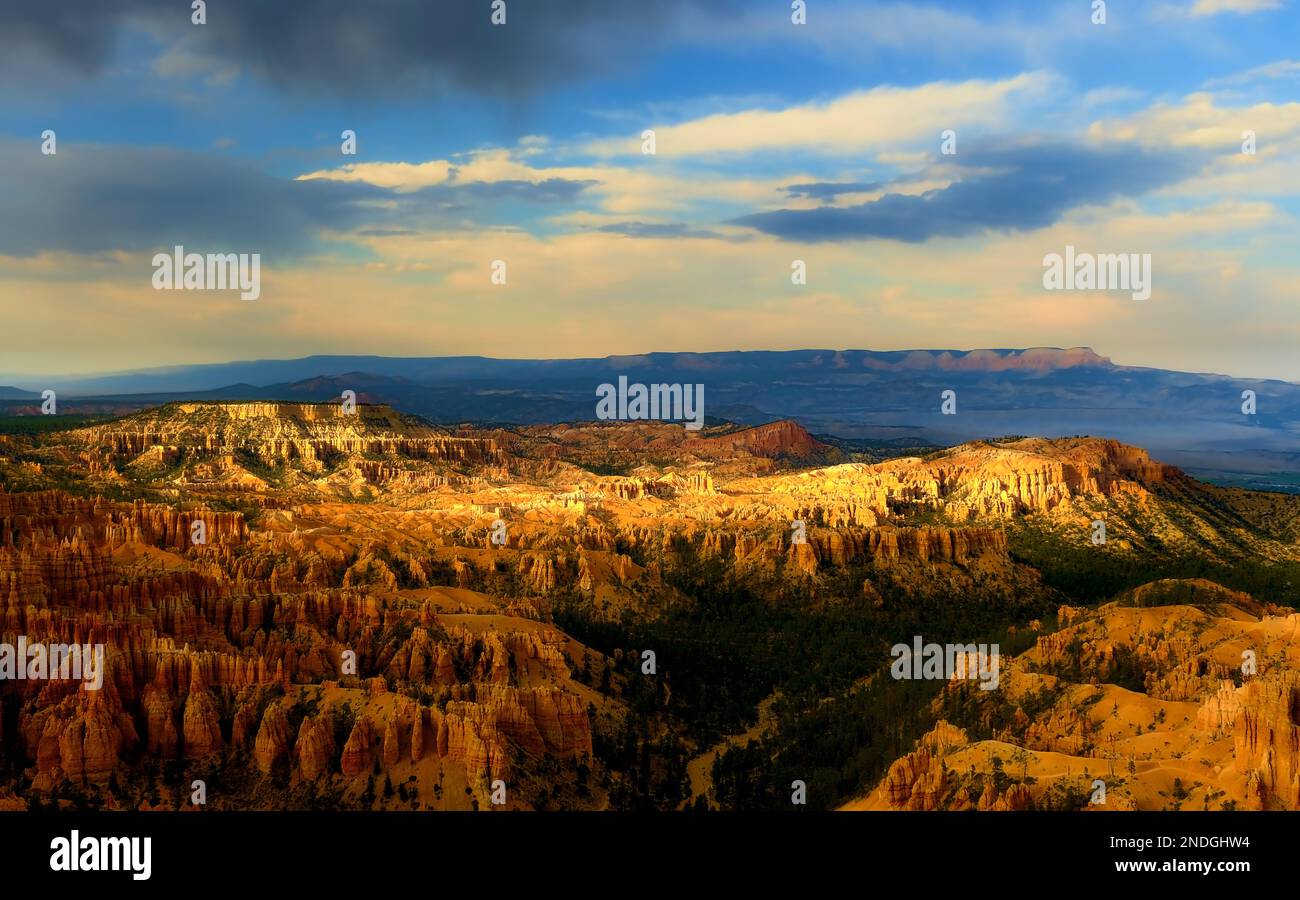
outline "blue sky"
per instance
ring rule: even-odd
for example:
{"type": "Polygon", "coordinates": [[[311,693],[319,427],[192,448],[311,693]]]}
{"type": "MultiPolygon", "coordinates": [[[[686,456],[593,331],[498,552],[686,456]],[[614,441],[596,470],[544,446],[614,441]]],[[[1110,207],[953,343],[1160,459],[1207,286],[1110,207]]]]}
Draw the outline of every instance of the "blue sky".
{"type": "Polygon", "coordinates": [[[7,5],[0,10],[0,161],[13,179],[0,211],[0,304],[19,317],[5,373],[47,374],[312,354],[587,356],[669,350],[1090,345],[1117,362],[1300,380],[1296,202],[1300,124],[1297,10],[1282,0],[1180,0],[1107,3],[1105,24],[1094,24],[1090,0],[1041,3],[849,3],[809,0],[806,25],[793,25],[787,2],[507,2],[507,24],[492,26],[489,0],[209,4],[206,25],[192,24],[188,4],[159,0],[7,5]],[[152,290],[150,259],[177,243],[201,252],[261,252],[266,289],[254,304],[230,294],[180,295],[152,290]],[[1069,243],[1094,252],[1152,253],[1154,296],[1141,306],[1121,292],[1059,294],[1042,289],[1042,258],[1069,243]],[[341,130],[357,132],[357,156],[340,155],[341,130]],[[44,130],[58,133],[58,154],[39,154],[44,130]],[[492,261],[510,265],[507,285],[490,283],[492,261]],[[1257,154],[1242,154],[1240,133],[1257,131],[1257,154]],[[657,154],[642,154],[640,133],[655,129],[657,154]],[[956,154],[940,153],[941,131],[956,131],[956,154]],[[807,264],[807,284],[790,284],[793,261],[807,264]]]}

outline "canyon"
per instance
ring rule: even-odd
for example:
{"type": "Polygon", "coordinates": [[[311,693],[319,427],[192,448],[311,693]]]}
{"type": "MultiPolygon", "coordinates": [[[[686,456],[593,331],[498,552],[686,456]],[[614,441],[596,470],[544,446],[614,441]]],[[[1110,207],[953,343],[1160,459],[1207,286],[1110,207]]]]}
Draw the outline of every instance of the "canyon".
{"type": "MultiPolygon", "coordinates": [[[[1102,438],[980,440],[928,454],[873,461],[818,439],[791,420],[752,427],[710,424],[697,432],[655,422],[443,427],[379,404],[184,401],[49,434],[0,436],[0,640],[101,643],[108,648],[104,689],[90,693],[63,681],[0,683],[0,808],[86,804],[101,808],[186,809],[192,779],[199,778],[214,808],[596,809],[685,806],[716,787],[686,760],[711,748],[714,769],[745,748],[723,742],[699,700],[711,652],[697,632],[719,578],[767,596],[765,608],[804,623],[851,608],[859,622],[889,622],[944,607],[962,615],[978,607],[1038,642],[1005,667],[998,703],[1053,690],[1058,702],[1001,721],[992,712],[968,725],[945,720],[957,685],[935,698],[928,732],[853,804],[870,808],[1018,809],[1047,803],[1040,783],[1010,782],[988,761],[1014,745],[1077,771],[1127,756],[1139,772],[1112,802],[1148,809],[1188,753],[1211,761],[1184,777],[1240,808],[1296,808],[1294,614],[1279,604],[1204,582],[1216,606],[1150,605],[1159,587],[1101,606],[1069,605],[1030,540],[1050,540],[1050,555],[1096,552],[1096,563],[1189,551],[1228,565],[1244,555],[1284,566],[1295,562],[1298,511],[1288,498],[1205,486],[1135,447],[1102,438]],[[1161,709],[1178,724],[1168,750],[1095,722],[1107,701],[1142,717],[1161,709]],[[1143,659],[1144,695],[1134,699],[1105,683],[1116,657],[1143,659]],[[1233,682],[1229,657],[1250,643],[1265,661],[1256,680],[1233,682]],[[1090,549],[1090,525],[1107,521],[1108,545],[1090,549]],[[1052,607],[1058,630],[1022,620],[1052,607]]],[[[727,707],[734,734],[780,684],[754,684],[755,701],[727,707]]],[[[744,656],[780,639],[780,629],[735,650],[744,656]]],[[[862,645],[861,672],[889,664],[862,645]]],[[[765,737],[782,730],[775,714],[765,737]]]]}
{"type": "Polygon", "coordinates": [[[1179,809],[1294,810],[1300,808],[1300,614],[1202,580],[1155,582],[1096,609],[1062,608],[1058,628],[1038,635],[1033,649],[1002,663],[1005,694],[993,703],[974,695],[965,682],[953,679],[934,702],[938,716],[959,712],[966,728],[941,718],[911,752],[895,761],[875,790],[845,806],[850,810],[1179,809]]]}

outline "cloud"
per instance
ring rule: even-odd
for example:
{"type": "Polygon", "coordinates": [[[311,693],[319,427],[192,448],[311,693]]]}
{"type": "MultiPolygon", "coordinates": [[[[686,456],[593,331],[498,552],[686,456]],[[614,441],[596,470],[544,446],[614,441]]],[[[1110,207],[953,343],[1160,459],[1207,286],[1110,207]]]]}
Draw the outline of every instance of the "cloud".
{"type": "Polygon", "coordinates": [[[793,184],[785,188],[790,197],[823,200],[831,200],[843,194],[871,193],[885,186],[883,182],[813,182],[815,183],[793,184]]]}
{"type": "MultiPolygon", "coordinates": [[[[1055,77],[1044,73],[1027,73],[997,81],[935,82],[916,87],[883,86],[848,94],[828,102],[804,104],[777,110],[753,110],[712,115],[674,125],[655,126],[657,156],[669,158],[698,154],[749,153],[800,148],[829,152],[860,152],[922,138],[932,139],[937,145],[941,131],[969,124],[991,129],[1009,122],[1012,115],[1056,85],[1055,77]]],[[[601,139],[588,144],[587,151],[597,156],[640,155],[640,132],[627,138],[601,139]]]]}
{"type": "Polygon", "coordinates": [[[1142,99],[1145,96],[1143,92],[1132,88],[1117,86],[1110,86],[1089,90],[1078,102],[1083,109],[1091,109],[1102,106],[1127,103],[1142,99]]]}
{"type": "Polygon", "coordinates": [[[1256,82],[1300,77],[1300,61],[1287,59],[1273,62],[1230,75],[1210,80],[1205,83],[1205,88],[1229,87],[1240,86],[1256,82]]]}
{"type": "Polygon", "coordinates": [[[1281,8],[1280,0],[1196,0],[1188,14],[1195,18],[1214,16],[1224,13],[1233,13],[1244,15],[1281,8]]]}
{"type": "MultiPolygon", "coordinates": [[[[791,285],[788,247],[776,238],[746,230],[750,241],[676,239],[670,246],[585,227],[545,237],[519,231],[458,229],[434,236],[420,232],[364,238],[383,268],[317,258],[263,272],[263,295],[256,303],[219,293],[184,296],[152,290],[136,256],[55,256],[0,260],[0,289],[18,311],[7,319],[7,369],[58,372],[330,353],[453,355],[471,352],[500,356],[586,356],[667,350],[780,349],[845,345],[870,322],[867,342],[873,347],[1089,345],[1123,363],[1300,377],[1294,346],[1300,334],[1294,299],[1300,288],[1286,243],[1296,229],[1286,214],[1261,203],[1215,203],[1177,213],[1121,198],[1106,207],[1079,208],[1045,231],[991,235],[981,240],[867,245],[828,241],[799,249],[810,273],[807,286],[791,285]],[[1137,305],[1125,295],[1048,293],[1042,289],[1042,256],[1066,246],[1153,253],[1156,277],[1152,301],[1137,305]],[[509,285],[492,287],[490,261],[509,261],[509,285]]],[[[638,221],[631,215],[593,225],[638,221]]]]}
{"type": "Polygon", "coordinates": [[[408,236],[417,234],[418,233],[411,229],[391,228],[369,228],[356,231],[357,236],[364,237],[385,237],[408,236]]]}
{"type": "Polygon", "coordinates": [[[111,3],[15,2],[0,3],[0,58],[88,76],[104,72],[127,32],[144,31],[164,45],[164,66],[194,68],[206,60],[218,72],[235,65],[276,86],[362,96],[375,90],[412,92],[440,83],[487,94],[527,95],[560,81],[604,71],[621,71],[644,51],[677,35],[687,21],[731,14],[735,0],[553,0],[544,4],[509,3],[506,25],[493,25],[489,2],[430,3],[426,0],[384,0],[370,4],[346,0],[319,0],[307,6],[259,0],[226,0],[209,4],[206,26],[191,25],[189,4],[166,0],[115,0],[111,3]]]}
{"type": "Polygon", "coordinates": [[[118,23],[128,10],[129,3],[116,8],[108,4],[26,3],[16,0],[0,5],[0,53],[9,63],[24,66],[43,61],[51,68],[66,69],[81,75],[95,75],[106,66],[116,44],[118,23]]]}
{"type": "Polygon", "coordinates": [[[991,232],[1027,231],[1051,225],[1070,209],[1138,195],[1185,178],[1195,171],[1191,155],[1154,154],[1135,146],[1085,147],[1060,143],[1033,143],[969,152],[947,164],[956,166],[956,179],[949,185],[916,195],[890,193],[857,206],[775,210],[740,217],[732,222],[787,240],[811,242],[880,238],[906,242],[922,242],[935,237],[960,237],[991,232]]]}
{"type": "Polygon", "coordinates": [[[717,232],[693,228],[689,225],[678,223],[648,223],[636,221],[637,222],[619,222],[601,226],[595,229],[604,233],[619,234],[630,237],[641,238],[687,238],[710,239],[726,239],[724,235],[717,232]]]}
{"type": "Polygon", "coordinates": [[[671,165],[649,166],[639,163],[623,166],[607,164],[587,165],[547,165],[533,158],[539,141],[534,138],[514,148],[479,149],[445,159],[415,163],[395,162],[351,163],[298,176],[301,181],[318,179],[369,184],[389,188],[403,194],[429,187],[461,185],[473,181],[492,182],[509,180],[537,184],[558,179],[587,185],[601,210],[615,218],[600,224],[610,224],[638,217],[679,216],[703,203],[731,204],[727,215],[779,200],[786,184],[811,178],[804,172],[763,180],[740,178],[730,173],[712,173],[702,178],[698,173],[676,170],[671,165]]]}
{"type": "Polygon", "coordinates": [[[180,244],[253,252],[306,252],[324,228],[348,228],[365,220],[367,203],[380,199],[383,192],[369,186],[322,183],[304,186],[263,172],[245,161],[167,149],[137,148],[60,142],[57,155],[42,156],[33,142],[2,141],[0,159],[8,184],[0,196],[0,254],[26,256],[51,249],[90,253],[118,250],[143,250],[180,244]]]}
{"type": "Polygon", "coordinates": [[[490,182],[476,182],[427,188],[414,193],[415,199],[427,197],[445,200],[464,198],[479,200],[510,200],[534,203],[556,203],[573,202],[582,191],[596,183],[595,181],[577,181],[559,178],[550,178],[540,181],[510,180],[490,182]]]}
{"type": "MultiPolygon", "coordinates": [[[[1059,59],[1059,47],[1078,41],[1088,26],[1087,16],[1081,18],[1066,4],[1047,9],[1045,4],[1034,4],[1031,16],[1017,15],[990,2],[969,13],[943,7],[954,4],[905,2],[881,3],[864,0],[820,0],[815,6],[811,3],[806,26],[799,27],[796,39],[818,48],[828,59],[898,57],[913,61],[922,58],[941,59],[946,67],[958,58],[965,61],[977,56],[1002,61],[1009,59],[1048,65],[1059,59]]],[[[763,4],[751,5],[736,27],[751,40],[764,40],[788,47],[792,38],[787,18],[773,15],[763,4]]]]}
{"type": "Polygon", "coordinates": [[[348,163],[336,169],[318,170],[298,176],[299,181],[320,180],[365,183],[404,192],[417,190],[428,186],[444,184],[454,177],[457,170],[452,162],[445,160],[435,160],[422,163],[392,162],[378,162],[348,163]]]}
{"type": "Polygon", "coordinates": [[[1300,102],[1274,104],[1266,102],[1244,107],[1219,106],[1213,94],[1200,92],[1186,96],[1178,104],[1160,103],[1125,118],[1093,122],[1089,127],[1089,137],[1095,140],[1138,141],[1151,148],[1172,147],[1194,147],[1223,154],[1239,155],[1244,130],[1257,131],[1264,142],[1274,143],[1300,135],[1300,102]]]}
{"type": "Polygon", "coordinates": [[[301,255],[320,249],[326,237],[367,229],[432,229],[521,219],[518,204],[550,206],[572,202],[592,183],[550,177],[536,182],[511,180],[431,186],[402,193],[364,182],[341,182],[322,179],[298,181],[272,175],[243,160],[167,149],[60,143],[57,155],[41,156],[36,142],[0,141],[0,165],[7,174],[7,189],[0,193],[0,255],[29,256],[45,251],[97,253],[119,250],[150,250],[179,244],[216,250],[301,255]]]}

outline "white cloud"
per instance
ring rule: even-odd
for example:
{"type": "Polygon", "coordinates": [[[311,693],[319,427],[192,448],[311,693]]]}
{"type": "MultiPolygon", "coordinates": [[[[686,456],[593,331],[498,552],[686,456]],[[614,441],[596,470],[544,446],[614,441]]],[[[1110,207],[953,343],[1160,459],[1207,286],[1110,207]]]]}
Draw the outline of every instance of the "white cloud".
{"type": "Polygon", "coordinates": [[[1244,15],[1281,8],[1280,0],[1197,0],[1188,13],[1193,17],[1206,17],[1226,13],[1233,13],[1244,15]]]}
{"type": "Polygon", "coordinates": [[[1239,86],[1261,81],[1300,77],[1300,61],[1290,60],[1281,60],[1256,67],[1231,75],[1207,81],[1204,87],[1209,88],[1239,86]]]}
{"type": "Polygon", "coordinates": [[[1243,131],[1256,131],[1261,145],[1267,141],[1276,142],[1300,135],[1300,103],[1260,103],[1245,107],[1221,106],[1213,94],[1200,92],[1186,96],[1180,103],[1158,103],[1127,117],[1094,122],[1088,129],[1088,137],[1098,140],[1136,140],[1148,146],[1191,147],[1230,154],[1240,152],[1243,131]]]}
{"type": "MultiPolygon", "coordinates": [[[[752,110],[712,115],[674,125],[654,125],[658,156],[670,158],[695,155],[748,153],[795,149],[843,153],[898,148],[899,144],[925,138],[938,143],[941,130],[971,125],[986,129],[1003,127],[1056,85],[1055,77],[1045,73],[1027,73],[999,81],[936,82],[916,87],[883,86],[842,96],[829,102],[804,104],[777,110],[752,110]]],[[[602,139],[590,143],[585,150],[599,157],[639,155],[641,142],[639,132],[626,138],[602,139]]]]}
{"type": "Polygon", "coordinates": [[[1080,102],[1081,107],[1087,109],[1115,104],[1120,104],[1142,99],[1144,96],[1143,92],[1128,87],[1118,86],[1109,86],[1091,90],[1084,94],[1080,102]]]}

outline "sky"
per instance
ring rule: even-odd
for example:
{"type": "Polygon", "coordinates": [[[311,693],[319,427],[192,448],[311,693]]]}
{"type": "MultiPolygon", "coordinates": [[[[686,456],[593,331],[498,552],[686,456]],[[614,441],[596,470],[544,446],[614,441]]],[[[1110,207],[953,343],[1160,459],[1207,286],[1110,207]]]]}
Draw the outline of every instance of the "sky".
{"type": "Polygon", "coordinates": [[[505,24],[493,24],[493,0],[322,0],[300,3],[212,0],[200,25],[188,0],[0,2],[0,295],[2,380],[313,354],[472,355],[537,358],[716,350],[1091,347],[1117,363],[1300,381],[1300,262],[1297,194],[1300,190],[1300,15],[1287,0],[1154,0],[1099,2],[806,2],[803,25],[787,0],[504,0],[505,24]],[[259,254],[260,296],[244,300],[237,291],[155,289],[154,257],[180,244],[187,252],[259,254]],[[1047,290],[1043,259],[1070,246],[1080,253],[1150,254],[1152,292],[1047,290]],[[343,132],[355,133],[355,154],[344,154],[343,132]]]}

